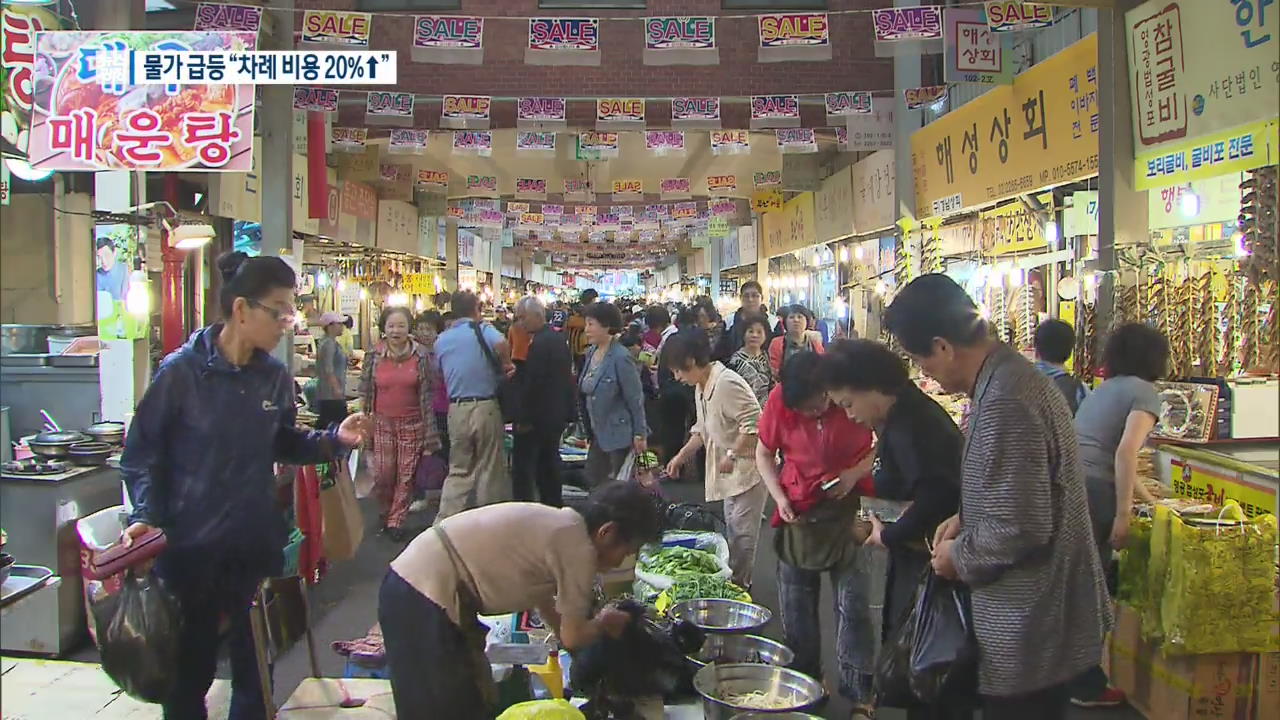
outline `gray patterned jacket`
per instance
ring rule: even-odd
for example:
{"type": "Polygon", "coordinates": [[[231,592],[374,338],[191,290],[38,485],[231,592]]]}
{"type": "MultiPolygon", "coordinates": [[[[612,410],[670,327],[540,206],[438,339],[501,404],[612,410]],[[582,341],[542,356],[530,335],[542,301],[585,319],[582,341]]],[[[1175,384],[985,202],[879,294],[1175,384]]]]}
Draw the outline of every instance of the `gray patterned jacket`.
{"type": "Polygon", "coordinates": [[[971,586],[974,627],[980,653],[979,674],[981,693],[999,696],[1019,695],[1062,683],[1101,660],[1104,632],[1110,625],[1110,608],[1094,542],[1071,412],[1059,390],[1026,359],[1004,345],[989,354],[975,384],[962,470],[961,529],[952,555],[960,577],[971,586]]]}

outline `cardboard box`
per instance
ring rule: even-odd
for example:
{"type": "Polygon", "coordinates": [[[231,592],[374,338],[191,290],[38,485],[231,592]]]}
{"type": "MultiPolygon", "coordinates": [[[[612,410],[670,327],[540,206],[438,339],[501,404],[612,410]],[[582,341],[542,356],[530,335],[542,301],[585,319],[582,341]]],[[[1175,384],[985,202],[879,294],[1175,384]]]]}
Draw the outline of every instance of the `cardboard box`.
{"type": "MultiPolygon", "coordinates": [[[[1245,653],[1165,656],[1158,646],[1141,637],[1141,621],[1137,611],[1121,604],[1116,615],[1116,625],[1109,640],[1108,651],[1111,683],[1128,695],[1129,703],[1151,720],[1201,720],[1208,718],[1227,720],[1264,720],[1268,715],[1256,715],[1258,655],[1245,653]]],[[[1280,668],[1276,668],[1277,682],[1280,685],[1280,668]]]]}
{"type": "Polygon", "coordinates": [[[1280,653],[1264,653],[1259,656],[1255,710],[1255,719],[1260,720],[1267,720],[1280,716],[1280,653]]]}

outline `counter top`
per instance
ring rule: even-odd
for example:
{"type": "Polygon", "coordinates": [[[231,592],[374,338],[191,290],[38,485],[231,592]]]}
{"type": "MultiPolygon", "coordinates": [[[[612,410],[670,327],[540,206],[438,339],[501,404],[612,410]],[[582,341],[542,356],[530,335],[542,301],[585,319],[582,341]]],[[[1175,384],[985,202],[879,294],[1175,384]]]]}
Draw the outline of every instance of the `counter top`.
{"type": "Polygon", "coordinates": [[[1256,442],[1236,442],[1216,445],[1212,444],[1190,446],[1167,443],[1160,443],[1157,448],[1185,458],[1218,464],[1238,472],[1254,474],[1275,481],[1280,481],[1280,443],[1272,441],[1260,441],[1256,442]]]}
{"type": "Polygon", "coordinates": [[[49,475],[36,475],[14,474],[0,472],[0,480],[13,481],[24,481],[34,483],[56,483],[69,481],[100,470],[118,471],[111,467],[104,465],[96,466],[74,467],[66,472],[49,475]]]}

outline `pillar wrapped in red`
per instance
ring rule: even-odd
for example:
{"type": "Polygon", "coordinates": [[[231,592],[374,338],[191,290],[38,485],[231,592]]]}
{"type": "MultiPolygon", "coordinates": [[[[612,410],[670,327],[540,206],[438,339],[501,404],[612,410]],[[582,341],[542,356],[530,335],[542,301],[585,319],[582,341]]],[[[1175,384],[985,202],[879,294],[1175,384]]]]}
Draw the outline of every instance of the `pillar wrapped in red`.
{"type": "Polygon", "coordinates": [[[308,111],[307,116],[307,167],[308,189],[308,217],[314,219],[328,218],[328,203],[329,195],[327,178],[326,155],[327,138],[325,137],[326,115],[321,111],[308,111]]]}
{"type": "Polygon", "coordinates": [[[316,466],[301,466],[297,469],[295,485],[294,508],[297,526],[305,535],[298,562],[299,575],[309,584],[314,584],[320,575],[324,561],[323,526],[323,514],[320,502],[320,481],[316,466]]]}

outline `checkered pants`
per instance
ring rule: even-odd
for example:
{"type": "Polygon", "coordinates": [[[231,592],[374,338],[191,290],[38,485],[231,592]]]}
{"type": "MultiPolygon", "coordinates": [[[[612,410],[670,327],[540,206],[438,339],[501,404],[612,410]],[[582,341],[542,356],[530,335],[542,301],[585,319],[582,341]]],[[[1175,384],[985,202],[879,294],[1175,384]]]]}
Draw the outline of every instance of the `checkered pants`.
{"type": "Polygon", "coordinates": [[[422,455],[424,439],[423,423],[420,417],[390,418],[375,413],[373,445],[374,493],[378,501],[381,514],[386,517],[386,527],[401,528],[413,498],[413,484],[418,462],[422,455]]]}

